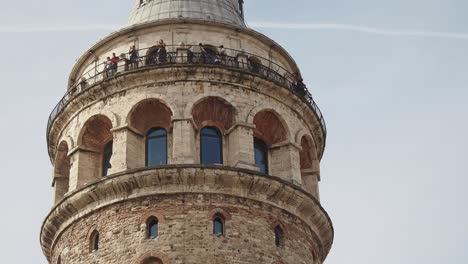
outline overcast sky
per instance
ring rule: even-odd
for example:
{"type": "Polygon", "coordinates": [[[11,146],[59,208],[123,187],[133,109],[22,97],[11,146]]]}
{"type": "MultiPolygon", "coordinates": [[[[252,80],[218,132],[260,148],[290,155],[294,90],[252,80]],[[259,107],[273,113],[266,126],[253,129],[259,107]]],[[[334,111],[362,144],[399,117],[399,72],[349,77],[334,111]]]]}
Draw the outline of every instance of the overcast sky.
{"type": "MultiPolygon", "coordinates": [[[[298,62],[308,86],[325,115],[329,131],[326,151],[322,163],[321,198],[335,225],[335,242],[326,264],[358,263],[363,264],[424,264],[468,263],[468,175],[467,169],[468,131],[468,0],[397,0],[387,1],[365,0],[298,0],[290,1],[268,0],[245,1],[248,23],[284,46],[298,62]]],[[[25,0],[21,1],[3,1],[0,11],[0,49],[3,53],[0,68],[1,103],[0,107],[2,148],[0,152],[3,168],[2,179],[0,231],[2,263],[46,263],[39,246],[40,224],[52,206],[51,167],[47,153],[45,131],[48,115],[65,91],[67,78],[75,60],[92,44],[126,22],[133,0],[25,0]]]]}

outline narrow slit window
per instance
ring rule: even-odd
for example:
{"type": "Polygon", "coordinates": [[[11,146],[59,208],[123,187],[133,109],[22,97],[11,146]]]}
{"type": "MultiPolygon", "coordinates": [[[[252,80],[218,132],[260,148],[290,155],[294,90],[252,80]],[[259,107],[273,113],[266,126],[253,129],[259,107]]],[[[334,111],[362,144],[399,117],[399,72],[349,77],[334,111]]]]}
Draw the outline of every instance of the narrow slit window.
{"type": "Polygon", "coordinates": [[[159,222],[157,218],[153,217],[148,220],[147,229],[148,227],[147,233],[148,231],[148,238],[152,239],[156,239],[158,237],[159,227],[159,222]]]}
{"type": "Polygon", "coordinates": [[[274,231],[275,233],[275,244],[277,247],[281,247],[283,244],[284,237],[284,233],[281,227],[279,226],[277,226],[274,231]]]}
{"type": "Polygon", "coordinates": [[[224,219],[220,216],[216,216],[213,221],[213,234],[219,236],[224,235],[224,219]]]}
{"type": "Polygon", "coordinates": [[[95,230],[92,234],[90,238],[90,252],[95,252],[99,250],[100,243],[100,239],[99,232],[95,230]]]}

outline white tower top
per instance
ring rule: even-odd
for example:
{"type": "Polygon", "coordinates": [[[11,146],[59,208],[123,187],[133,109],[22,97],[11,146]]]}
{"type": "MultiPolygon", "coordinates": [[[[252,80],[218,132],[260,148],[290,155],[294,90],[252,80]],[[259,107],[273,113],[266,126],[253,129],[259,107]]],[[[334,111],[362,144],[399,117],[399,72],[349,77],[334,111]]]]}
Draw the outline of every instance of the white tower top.
{"type": "Polygon", "coordinates": [[[243,27],[245,27],[245,24],[243,16],[243,0],[136,0],[135,6],[130,16],[128,24],[132,25],[149,22],[171,19],[194,19],[227,23],[243,27]]]}

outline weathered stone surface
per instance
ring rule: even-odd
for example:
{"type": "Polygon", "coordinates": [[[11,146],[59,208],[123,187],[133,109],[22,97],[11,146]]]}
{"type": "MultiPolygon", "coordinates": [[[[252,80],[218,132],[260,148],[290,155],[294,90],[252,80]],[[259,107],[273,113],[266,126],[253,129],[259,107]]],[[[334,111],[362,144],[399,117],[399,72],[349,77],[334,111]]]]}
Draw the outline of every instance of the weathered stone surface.
{"type": "Polygon", "coordinates": [[[121,30],[100,41],[79,59],[71,74],[69,87],[86,72],[103,77],[102,60],[113,53],[119,54],[127,52],[130,44],[142,49],[140,55],[153,50],[157,40],[165,38],[168,51],[188,54],[187,49],[175,50],[179,42],[190,44],[202,43],[211,49],[223,44],[229,56],[236,57],[237,69],[219,65],[161,65],[145,68],[126,69],[107,79],[87,79],[90,83],[78,86],[67,104],[52,121],[48,135],[48,147],[54,166],[55,205],[43,224],[40,238],[43,250],[50,263],[183,264],[197,263],[278,264],[320,264],[325,260],[333,242],[333,225],[319,202],[320,158],[323,153],[325,135],[317,115],[306,99],[293,93],[288,86],[249,68],[252,61],[274,70],[282,78],[299,70],[286,51],[264,36],[246,28],[206,21],[152,22],[121,30]],[[218,127],[222,135],[223,165],[200,166],[200,130],[206,126],[218,127]],[[167,133],[167,165],[146,168],[146,135],[153,128],[163,128],[167,133]],[[254,137],[267,143],[269,175],[261,174],[255,163],[254,137]],[[146,238],[148,219],[158,218],[159,234],[157,239],[146,238]],[[224,218],[225,232],[222,236],[213,235],[213,221],[216,216],[224,218]],[[284,237],[279,246],[275,245],[275,228],[281,228],[284,237]],[[112,157],[109,169],[103,159],[110,153],[112,157]],[[96,251],[94,240],[99,241],[99,247],[96,251]]]}

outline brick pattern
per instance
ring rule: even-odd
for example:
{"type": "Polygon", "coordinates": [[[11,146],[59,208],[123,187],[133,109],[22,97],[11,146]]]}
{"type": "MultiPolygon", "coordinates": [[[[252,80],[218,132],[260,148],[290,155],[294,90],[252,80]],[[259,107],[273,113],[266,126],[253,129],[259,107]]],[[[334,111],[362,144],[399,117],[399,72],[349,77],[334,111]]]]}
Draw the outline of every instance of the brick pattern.
{"type": "Polygon", "coordinates": [[[142,257],[151,252],[158,252],[152,256],[157,256],[165,263],[177,264],[208,263],[269,264],[279,261],[286,264],[313,264],[315,257],[310,249],[315,247],[310,238],[310,230],[300,219],[277,208],[263,204],[224,195],[194,194],[184,194],[153,197],[123,202],[101,210],[96,211],[68,227],[55,246],[52,264],[60,254],[62,263],[93,263],[138,264],[142,257]],[[225,220],[225,236],[216,237],[212,233],[212,220],[209,213],[217,208],[229,213],[230,217],[225,220]],[[146,238],[146,218],[158,211],[160,220],[158,238],[154,240],[146,238]],[[280,223],[286,229],[283,247],[275,247],[273,223],[280,223]],[[100,246],[98,251],[90,253],[89,248],[90,230],[97,230],[100,235],[100,246]]]}

